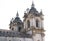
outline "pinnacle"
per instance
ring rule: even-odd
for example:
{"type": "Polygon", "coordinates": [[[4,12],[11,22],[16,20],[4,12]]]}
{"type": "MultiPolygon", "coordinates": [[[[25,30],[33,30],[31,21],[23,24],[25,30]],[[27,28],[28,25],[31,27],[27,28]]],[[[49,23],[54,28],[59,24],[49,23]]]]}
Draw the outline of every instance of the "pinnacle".
{"type": "Polygon", "coordinates": [[[19,15],[17,10],[17,12],[16,17],[20,16],[19,15]]]}

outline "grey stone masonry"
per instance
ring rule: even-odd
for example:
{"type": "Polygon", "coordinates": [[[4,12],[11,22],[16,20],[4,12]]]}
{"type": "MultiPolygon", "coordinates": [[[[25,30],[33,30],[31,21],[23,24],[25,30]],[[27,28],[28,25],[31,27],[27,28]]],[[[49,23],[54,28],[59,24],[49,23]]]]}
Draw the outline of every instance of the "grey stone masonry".
{"type": "Polygon", "coordinates": [[[3,37],[1,36],[6,37],[16,37],[25,38],[23,37],[27,38],[31,38],[32,36],[32,35],[19,32],[8,30],[1,30],[0,28],[0,37],[3,37]]]}

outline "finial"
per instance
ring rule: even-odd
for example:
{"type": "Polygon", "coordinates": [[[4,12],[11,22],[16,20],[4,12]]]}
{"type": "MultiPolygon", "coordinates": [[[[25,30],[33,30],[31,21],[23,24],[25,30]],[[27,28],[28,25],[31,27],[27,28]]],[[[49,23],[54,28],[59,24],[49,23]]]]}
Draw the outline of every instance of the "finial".
{"type": "Polygon", "coordinates": [[[41,8],[40,15],[43,15],[42,10],[41,8]]]}
{"type": "Polygon", "coordinates": [[[27,13],[29,12],[29,8],[26,9],[27,13]]]}
{"type": "Polygon", "coordinates": [[[14,19],[12,17],[11,21],[12,23],[14,19]]]}
{"type": "Polygon", "coordinates": [[[41,11],[42,13],[42,8],[41,11]]]}
{"type": "Polygon", "coordinates": [[[20,16],[19,15],[17,10],[17,12],[16,17],[20,16]]]}
{"type": "Polygon", "coordinates": [[[11,24],[13,21],[13,17],[10,22],[11,24]]]}
{"type": "Polygon", "coordinates": [[[34,7],[34,3],[33,0],[32,1],[32,5],[30,6],[34,7]]]}

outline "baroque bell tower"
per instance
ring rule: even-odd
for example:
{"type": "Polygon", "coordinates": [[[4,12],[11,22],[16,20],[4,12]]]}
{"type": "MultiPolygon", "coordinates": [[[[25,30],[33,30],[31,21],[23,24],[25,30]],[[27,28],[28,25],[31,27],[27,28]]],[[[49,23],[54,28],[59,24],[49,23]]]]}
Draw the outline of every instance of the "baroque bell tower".
{"type": "Polygon", "coordinates": [[[25,29],[27,34],[31,34],[33,39],[33,41],[43,41],[45,33],[44,35],[44,33],[45,29],[44,31],[43,23],[44,17],[43,19],[42,9],[40,13],[36,10],[34,3],[32,1],[31,9],[27,9],[27,12],[24,13],[24,29],[25,29]]]}
{"type": "Polygon", "coordinates": [[[10,30],[15,31],[21,32],[19,31],[21,31],[23,27],[23,23],[19,17],[18,11],[15,18],[12,18],[11,22],[10,20],[10,28],[9,26],[10,30]]]}

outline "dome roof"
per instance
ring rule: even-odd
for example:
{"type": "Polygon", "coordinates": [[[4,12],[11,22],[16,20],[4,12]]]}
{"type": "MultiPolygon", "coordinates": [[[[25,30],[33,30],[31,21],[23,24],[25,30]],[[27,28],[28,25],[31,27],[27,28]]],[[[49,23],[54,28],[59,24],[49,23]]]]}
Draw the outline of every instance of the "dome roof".
{"type": "Polygon", "coordinates": [[[31,7],[30,11],[28,12],[30,13],[34,13],[39,12],[35,9],[37,8],[31,7]]]}
{"type": "Polygon", "coordinates": [[[38,12],[34,6],[34,3],[32,2],[31,8],[29,12],[30,13],[34,13],[38,12]]]}
{"type": "Polygon", "coordinates": [[[18,23],[18,21],[21,25],[22,23],[22,22],[20,18],[19,17],[18,11],[15,18],[12,22],[13,23],[18,23]]]}
{"type": "Polygon", "coordinates": [[[18,22],[22,23],[21,19],[18,17],[16,17],[13,22],[18,22]]]}

